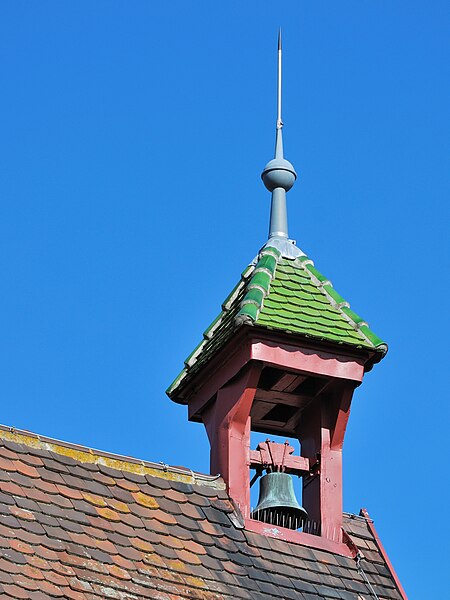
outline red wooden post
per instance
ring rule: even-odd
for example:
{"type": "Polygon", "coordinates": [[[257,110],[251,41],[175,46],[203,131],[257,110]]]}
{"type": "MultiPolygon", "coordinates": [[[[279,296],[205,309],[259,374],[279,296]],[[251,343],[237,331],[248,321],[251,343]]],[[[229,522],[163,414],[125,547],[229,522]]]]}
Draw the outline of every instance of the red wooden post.
{"type": "MultiPolygon", "coordinates": [[[[255,337],[244,331],[219,352],[207,367],[191,380],[183,391],[183,400],[189,404],[189,419],[204,422],[210,443],[210,473],[223,476],[229,493],[241,510],[245,518],[249,518],[250,512],[249,470],[250,464],[250,430],[264,431],[266,423],[258,411],[258,403],[283,404],[276,386],[258,389],[263,368],[276,368],[280,373],[280,381],[283,376],[312,378],[323,382],[323,389],[311,394],[311,401],[303,407],[299,406],[299,420],[295,430],[292,421],[285,435],[293,434],[300,440],[302,451],[296,462],[302,462],[303,476],[303,503],[311,521],[317,523],[318,529],[310,529],[311,533],[318,533],[325,541],[342,542],[342,447],[354,388],[362,382],[365,361],[371,358],[344,352],[337,354],[334,348],[287,344],[282,337],[271,333],[274,339],[263,338],[260,332],[255,337]],[[317,457],[320,457],[320,468],[316,469],[317,457]],[[314,472],[308,476],[308,465],[314,472]],[[252,412],[253,404],[257,409],[252,412]]],[[[281,433],[287,422],[278,422],[278,429],[281,433]]]]}
{"type": "Polygon", "coordinates": [[[250,498],[249,481],[249,466],[250,432],[251,427],[250,413],[262,366],[258,363],[252,363],[238,374],[232,381],[219,389],[215,400],[201,415],[206,428],[211,447],[210,462],[210,470],[212,474],[220,473],[224,479],[229,493],[238,506],[245,517],[249,517],[250,498]]]}
{"type": "Polygon", "coordinates": [[[345,431],[350,411],[350,406],[354,385],[347,385],[338,390],[333,397],[326,396],[319,398],[306,409],[299,425],[298,435],[302,445],[302,455],[313,459],[320,454],[320,472],[311,478],[304,478],[302,502],[309,515],[310,520],[318,523],[322,536],[335,541],[341,541],[343,501],[342,492],[342,450],[345,431]]]}

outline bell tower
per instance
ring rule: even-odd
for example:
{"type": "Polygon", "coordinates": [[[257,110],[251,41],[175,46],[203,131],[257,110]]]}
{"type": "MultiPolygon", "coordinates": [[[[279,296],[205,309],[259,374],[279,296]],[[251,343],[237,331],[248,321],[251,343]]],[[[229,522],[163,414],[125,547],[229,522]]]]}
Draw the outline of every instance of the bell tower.
{"type": "Polygon", "coordinates": [[[354,390],[361,384],[363,377],[386,353],[388,347],[351,308],[288,235],[286,196],[298,177],[291,163],[284,158],[281,109],[281,33],[278,39],[278,111],[276,125],[275,156],[262,171],[262,180],[272,195],[268,240],[250,265],[244,270],[238,283],[224,302],[220,314],[204,333],[202,341],[186,360],[184,368],[166,392],[172,400],[188,406],[189,420],[204,423],[210,444],[210,469],[212,474],[220,473],[226,483],[229,494],[241,511],[247,527],[262,532],[274,531],[266,524],[277,525],[278,532],[302,528],[296,535],[333,544],[342,544],[342,449],[354,390]],[[296,457],[290,444],[275,444],[269,440],[253,450],[250,446],[251,431],[297,439],[302,453],[296,457]],[[250,506],[250,484],[266,470],[261,489],[262,499],[253,513],[250,506]],[[302,507],[291,498],[289,474],[302,477],[302,507]],[[284,497],[283,511],[274,511],[274,501],[266,501],[277,485],[279,504],[284,497]]]}

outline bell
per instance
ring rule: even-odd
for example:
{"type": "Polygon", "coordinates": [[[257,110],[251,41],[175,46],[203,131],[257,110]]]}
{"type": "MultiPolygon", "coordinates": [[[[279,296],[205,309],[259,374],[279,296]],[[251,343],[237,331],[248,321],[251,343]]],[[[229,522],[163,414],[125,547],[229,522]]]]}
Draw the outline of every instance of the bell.
{"type": "Polygon", "coordinates": [[[269,524],[276,525],[296,530],[300,528],[308,516],[306,511],[298,502],[295,495],[292,478],[289,474],[282,472],[270,472],[261,478],[260,483],[260,490],[258,504],[251,515],[252,518],[269,524]]]}

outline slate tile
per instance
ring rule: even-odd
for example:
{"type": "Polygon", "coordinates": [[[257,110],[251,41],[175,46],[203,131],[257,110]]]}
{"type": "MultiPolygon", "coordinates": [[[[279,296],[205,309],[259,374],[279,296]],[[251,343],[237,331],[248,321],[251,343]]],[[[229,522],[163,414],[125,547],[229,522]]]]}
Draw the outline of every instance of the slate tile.
{"type": "Polygon", "coordinates": [[[162,544],[159,544],[154,546],[155,552],[161,556],[165,558],[171,559],[174,560],[180,557],[177,553],[177,550],[181,550],[182,548],[175,549],[162,544]]]}
{"type": "Polygon", "coordinates": [[[253,590],[252,593],[252,599],[257,600],[269,600],[267,594],[257,590],[253,590]]]}
{"type": "Polygon", "coordinates": [[[208,521],[222,525],[231,526],[231,522],[228,516],[222,512],[211,507],[202,507],[202,511],[205,517],[208,521]]]}
{"type": "MultiPolygon", "coordinates": [[[[186,530],[189,530],[194,531],[198,529],[197,521],[193,519],[186,517],[183,515],[178,515],[176,519],[176,525],[186,530]]],[[[192,538],[191,534],[189,537],[192,538]]]]}
{"type": "Polygon", "coordinates": [[[133,503],[134,501],[132,494],[128,491],[123,489],[118,486],[115,486],[111,491],[113,497],[118,500],[124,502],[128,504],[133,503]]]}
{"type": "MultiPolygon", "coordinates": [[[[31,488],[35,486],[39,486],[41,483],[39,480],[37,481],[29,477],[18,472],[14,473],[9,473],[8,475],[10,480],[14,479],[14,483],[19,486],[25,491],[29,488],[31,488]]],[[[25,494],[20,494],[23,495],[25,494]]]]}
{"type": "Polygon", "coordinates": [[[210,546],[214,545],[215,541],[211,536],[206,534],[201,531],[197,530],[195,530],[191,532],[191,536],[192,540],[196,542],[202,546],[210,546]]]}
{"type": "MultiPolygon", "coordinates": [[[[97,464],[93,462],[85,462],[81,463],[82,467],[84,470],[89,471],[93,473],[97,473],[99,469],[97,464]]],[[[78,463],[76,460],[77,464],[80,464],[80,463],[78,463]]]]}
{"type": "Polygon", "coordinates": [[[250,567],[254,566],[256,563],[256,561],[245,554],[244,554],[239,551],[233,554],[233,561],[238,564],[243,566],[250,567]]]}
{"type": "Polygon", "coordinates": [[[202,565],[207,568],[211,571],[216,571],[221,570],[223,560],[227,558],[226,554],[224,558],[215,557],[210,554],[208,554],[202,557],[202,565]]]}
{"type": "Polygon", "coordinates": [[[216,489],[214,490],[214,494],[217,498],[229,501],[229,497],[227,492],[224,487],[223,489],[216,489]]]}
{"type": "Polygon", "coordinates": [[[246,600],[248,599],[253,600],[254,596],[252,591],[250,591],[244,587],[232,587],[227,587],[227,591],[230,597],[235,598],[240,598],[246,600]]]}
{"type": "MultiPolygon", "coordinates": [[[[298,600],[299,598],[303,598],[303,597],[299,592],[299,591],[293,588],[288,588],[282,587],[277,589],[279,589],[279,597],[288,600],[298,600]]],[[[316,596],[316,600],[322,600],[317,597],[316,596]]]]}
{"type": "Polygon", "coordinates": [[[85,467],[88,466],[84,463],[81,464],[78,464],[71,468],[67,471],[73,476],[79,478],[83,480],[90,480],[99,481],[100,475],[97,465],[95,471],[93,471],[85,467]]]}
{"type": "MultiPolygon", "coordinates": [[[[0,482],[11,482],[11,478],[9,473],[5,471],[1,470],[0,471],[0,482]]],[[[4,485],[3,486],[2,484],[1,489],[4,489],[4,485]]],[[[8,493],[6,489],[4,491],[8,493]]]]}
{"type": "Polygon", "coordinates": [[[120,514],[120,520],[124,523],[130,527],[137,529],[141,529],[145,527],[143,520],[137,516],[132,514],[120,514]]]}
{"type": "Polygon", "coordinates": [[[111,497],[112,495],[111,490],[106,486],[93,479],[85,481],[82,489],[91,493],[106,497],[111,497]]]}
{"type": "Polygon", "coordinates": [[[270,570],[270,563],[262,565],[258,565],[259,568],[252,567],[248,567],[246,571],[248,576],[251,580],[258,581],[263,581],[269,583],[272,581],[270,570]]]}
{"type": "MultiPolygon", "coordinates": [[[[14,505],[15,501],[13,497],[9,495],[2,492],[0,492],[0,504],[1,506],[10,505],[14,505]]],[[[26,499],[18,498],[18,500],[23,500],[27,501],[26,499]]]]}
{"type": "Polygon", "coordinates": [[[304,579],[297,578],[295,579],[291,579],[291,581],[295,589],[303,593],[315,594],[317,598],[317,590],[315,586],[313,584],[303,580],[304,579]]]}
{"type": "Polygon", "coordinates": [[[276,598],[279,594],[279,590],[276,586],[271,583],[259,580],[258,579],[257,584],[258,588],[264,593],[268,595],[272,598],[276,598]]]}
{"type": "Polygon", "coordinates": [[[117,469],[115,469],[99,463],[98,466],[98,470],[105,475],[106,475],[114,479],[120,479],[124,478],[123,472],[117,469]]]}
{"type": "Polygon", "coordinates": [[[261,549],[271,550],[272,548],[270,541],[270,538],[253,532],[244,530],[244,535],[249,545],[261,549]]]}
{"type": "Polygon", "coordinates": [[[344,590],[339,590],[341,600],[359,600],[356,595],[355,593],[344,590]]]}
{"type": "Polygon", "coordinates": [[[341,578],[350,577],[351,575],[348,570],[342,567],[334,565],[326,565],[329,570],[331,575],[341,578]]]}
{"type": "Polygon", "coordinates": [[[241,529],[237,529],[232,525],[230,526],[225,526],[221,529],[226,537],[236,542],[244,542],[245,540],[245,536],[242,530],[241,529]]]}
{"type": "MultiPolygon", "coordinates": [[[[29,600],[48,600],[48,596],[43,592],[38,590],[39,591],[34,591],[30,592],[28,596],[29,600]]],[[[73,596],[70,595],[65,592],[68,598],[70,598],[74,600],[84,600],[79,597],[73,596]]]]}
{"type": "Polygon", "coordinates": [[[11,548],[0,548],[0,557],[10,562],[18,564],[26,564],[27,560],[22,551],[18,551],[11,548]]]}
{"type": "Polygon", "coordinates": [[[14,516],[10,515],[2,515],[4,514],[0,515],[0,523],[5,526],[14,528],[16,529],[21,527],[20,523],[14,516]]]}
{"type": "Polygon", "coordinates": [[[160,508],[164,511],[175,515],[181,514],[181,510],[180,505],[176,502],[165,497],[163,497],[157,500],[160,508]]]}
{"type": "Polygon", "coordinates": [[[328,559],[331,564],[337,564],[337,565],[342,567],[346,570],[352,571],[356,571],[357,569],[354,560],[345,557],[337,554],[333,555],[327,554],[328,557],[329,555],[329,559],[328,559]]]}
{"type": "MultiPolygon", "coordinates": [[[[17,453],[10,450],[4,446],[3,441],[4,440],[0,440],[0,456],[13,460],[17,459],[17,453]]],[[[23,455],[22,458],[23,460],[23,455]]]]}
{"type": "Polygon", "coordinates": [[[62,454],[54,453],[49,454],[49,455],[53,461],[55,461],[69,467],[77,466],[80,463],[73,458],[69,456],[62,454]]]}
{"type": "Polygon", "coordinates": [[[201,507],[209,507],[211,504],[209,498],[203,496],[199,494],[192,494],[192,495],[189,500],[190,502],[196,506],[201,507]]]}
{"type": "Polygon", "coordinates": [[[18,599],[28,599],[29,593],[25,590],[14,584],[2,584],[2,589],[4,593],[13,598],[18,599]]]}
{"type": "Polygon", "coordinates": [[[1,570],[0,571],[0,584],[6,584],[4,583],[10,584],[14,581],[13,580],[12,576],[8,573],[1,570]]]}
{"type": "Polygon", "coordinates": [[[223,570],[216,571],[215,574],[217,580],[228,585],[234,586],[238,586],[239,582],[235,575],[232,574],[222,569],[223,570]]]}
{"type": "Polygon", "coordinates": [[[342,579],[342,581],[346,589],[352,591],[352,592],[356,592],[364,594],[368,592],[367,585],[362,581],[361,580],[361,576],[359,576],[359,581],[355,579],[342,579]]]}
{"type": "Polygon", "coordinates": [[[335,599],[340,599],[341,598],[340,594],[338,590],[334,588],[330,588],[329,586],[325,586],[320,584],[316,584],[317,592],[323,597],[331,600],[332,599],[337,598],[335,599]]]}
{"type": "Polygon", "coordinates": [[[163,490],[167,490],[171,489],[171,482],[162,478],[156,477],[150,475],[146,475],[146,480],[151,487],[158,488],[163,490]]]}
{"type": "Polygon", "coordinates": [[[122,471],[122,476],[127,480],[133,483],[140,484],[146,483],[146,479],[145,475],[124,471],[122,471]]]}
{"type": "Polygon", "coordinates": [[[330,575],[322,573],[321,574],[315,573],[315,574],[317,578],[317,582],[323,585],[330,587],[331,588],[340,587],[344,584],[342,584],[343,580],[330,574],[330,575]]]}
{"type": "Polygon", "coordinates": [[[215,509],[225,513],[231,513],[235,510],[231,503],[228,499],[218,499],[220,498],[211,500],[211,506],[215,509]]]}
{"type": "Polygon", "coordinates": [[[15,454],[18,453],[18,454],[27,453],[29,452],[29,447],[21,444],[18,444],[12,441],[8,440],[2,440],[2,445],[9,450],[15,454]]]}
{"type": "Polygon", "coordinates": [[[174,502],[178,505],[182,503],[183,504],[188,502],[188,497],[186,494],[175,489],[168,489],[165,494],[164,496],[165,498],[174,502]]]}
{"type": "Polygon", "coordinates": [[[390,573],[386,566],[383,564],[375,564],[376,572],[382,576],[389,578],[390,578],[390,573]]]}
{"type": "MultiPolygon", "coordinates": [[[[166,536],[165,534],[158,533],[148,528],[147,529],[139,530],[135,532],[136,537],[137,537],[145,542],[152,544],[160,543],[161,538],[166,536]]],[[[109,535],[109,539],[115,543],[114,539],[117,535],[121,538],[125,537],[118,534],[109,535]]],[[[127,545],[127,542],[116,542],[122,545],[127,545]]],[[[169,535],[169,532],[167,532],[167,536],[169,535]]]]}
{"type": "MultiPolygon", "coordinates": [[[[41,569],[43,573],[53,565],[73,570],[59,575],[73,581],[76,568],[80,577],[87,570],[99,580],[95,585],[123,591],[145,589],[147,594],[138,597],[154,597],[155,583],[167,579],[169,585],[184,586],[193,597],[211,600],[213,596],[196,584],[202,579],[208,582],[208,588],[224,598],[288,598],[293,600],[346,598],[362,592],[346,589],[341,576],[346,575],[347,587],[360,588],[361,583],[354,561],[347,558],[256,534],[235,527],[227,516],[233,509],[225,491],[198,484],[193,485],[152,476],[127,477],[114,469],[79,464],[69,457],[60,461],[58,454],[41,452],[17,471],[8,471],[15,476],[4,481],[0,490],[0,512],[12,506],[16,514],[0,516],[18,518],[5,526],[14,537],[3,536],[3,540],[12,539],[16,547],[3,549],[15,551],[23,544],[21,555],[31,562],[25,566],[41,569]],[[32,478],[35,472],[28,467],[65,475],[64,483],[32,478]],[[152,508],[136,501],[136,493],[152,498],[152,508]],[[137,574],[137,569],[141,571],[142,583],[128,579],[130,571],[137,574]],[[98,497],[98,502],[87,502],[82,496],[83,492],[98,497]],[[249,573],[259,574],[253,580],[253,590],[249,573]],[[110,584],[100,582],[100,577],[109,578],[110,584]],[[46,457],[48,469],[40,466],[46,457]]],[[[369,577],[380,591],[380,596],[396,597],[390,576],[372,540],[360,536],[368,552],[372,552],[363,563],[369,577]]],[[[93,594],[93,587],[89,590],[64,586],[75,594],[93,594]]],[[[16,460],[11,450],[4,447],[5,459],[16,460]]],[[[2,562],[14,569],[14,563],[0,557],[0,574],[2,562]]],[[[358,535],[365,536],[358,528],[366,525],[357,523],[358,535]]],[[[29,594],[41,591],[29,589],[29,594]]]]}
{"type": "Polygon", "coordinates": [[[230,539],[225,537],[221,538],[216,539],[216,543],[214,547],[222,549],[228,553],[235,553],[239,552],[239,547],[238,549],[237,543],[230,539]]]}
{"type": "MultiPolygon", "coordinates": [[[[61,473],[69,473],[69,470],[66,465],[62,462],[58,460],[54,460],[53,458],[43,457],[42,460],[44,466],[46,470],[54,471],[61,473]]],[[[77,463],[74,464],[77,466],[77,463]]]]}

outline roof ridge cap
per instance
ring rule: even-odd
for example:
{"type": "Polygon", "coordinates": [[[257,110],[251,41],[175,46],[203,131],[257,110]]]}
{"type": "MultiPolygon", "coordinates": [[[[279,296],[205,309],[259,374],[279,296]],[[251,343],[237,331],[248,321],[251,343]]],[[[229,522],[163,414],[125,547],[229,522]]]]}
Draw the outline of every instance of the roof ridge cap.
{"type": "Polygon", "coordinates": [[[255,259],[256,265],[248,282],[246,292],[241,302],[241,306],[234,320],[235,324],[238,326],[245,324],[252,325],[256,322],[260,313],[263,308],[265,299],[269,294],[271,284],[276,274],[276,270],[278,263],[282,258],[282,254],[276,247],[266,244],[260,251],[255,259]],[[259,292],[255,294],[251,294],[252,290],[259,292]],[[258,274],[262,275],[258,280],[258,274]]]}
{"type": "Polygon", "coordinates": [[[351,310],[350,303],[340,296],[340,295],[335,289],[331,281],[323,276],[314,265],[313,261],[306,256],[306,260],[299,257],[296,262],[307,272],[312,280],[323,292],[332,306],[336,308],[347,322],[375,349],[380,350],[385,354],[388,348],[386,343],[376,336],[371,331],[368,323],[351,310]],[[380,344],[376,345],[372,339],[360,328],[364,327],[375,337],[380,340],[380,344]],[[342,309],[346,307],[350,315],[342,309]],[[352,315],[354,315],[358,320],[357,322],[352,315]],[[335,292],[330,294],[330,289],[335,292]]]}
{"type": "Polygon", "coordinates": [[[43,450],[72,458],[81,463],[98,464],[119,470],[144,475],[150,475],[162,478],[190,483],[195,483],[213,487],[217,486],[224,487],[224,483],[220,475],[214,476],[199,473],[187,468],[171,466],[162,462],[158,463],[147,461],[129,456],[112,453],[65,441],[45,436],[28,431],[6,426],[0,424],[0,439],[22,445],[39,450],[43,450]]]}

